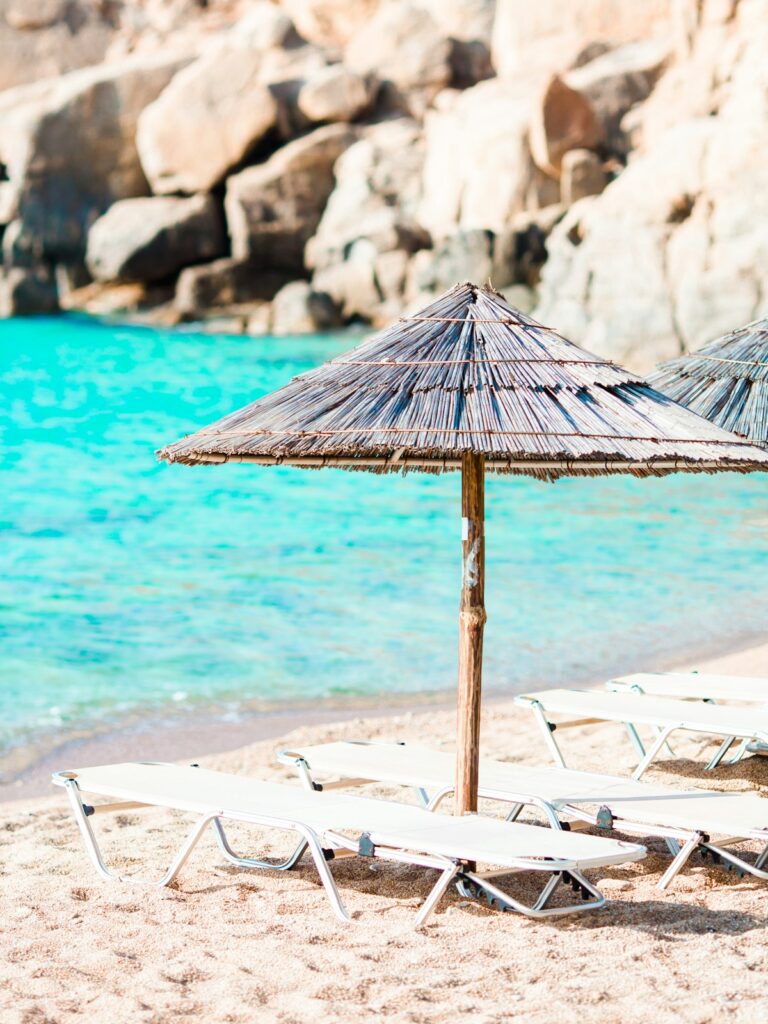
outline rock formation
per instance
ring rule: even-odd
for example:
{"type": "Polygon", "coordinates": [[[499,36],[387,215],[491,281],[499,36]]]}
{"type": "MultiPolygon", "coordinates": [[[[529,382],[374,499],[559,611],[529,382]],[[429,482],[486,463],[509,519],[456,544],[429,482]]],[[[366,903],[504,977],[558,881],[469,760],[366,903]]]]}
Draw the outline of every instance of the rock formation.
{"type": "Polygon", "coordinates": [[[60,306],[103,312],[124,308],[162,322],[226,315],[255,334],[321,330],[355,320],[380,324],[461,278],[490,279],[522,307],[597,351],[643,367],[766,311],[768,272],[766,145],[768,139],[768,0],[538,0],[175,0],[123,0],[119,3],[0,0],[0,316],[53,311],[60,306]]]}

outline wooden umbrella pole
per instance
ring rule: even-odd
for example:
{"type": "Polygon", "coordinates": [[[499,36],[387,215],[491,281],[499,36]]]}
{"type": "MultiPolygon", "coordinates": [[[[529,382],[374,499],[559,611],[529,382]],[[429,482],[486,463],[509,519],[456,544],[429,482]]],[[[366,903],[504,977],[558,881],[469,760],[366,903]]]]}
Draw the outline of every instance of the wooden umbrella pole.
{"type": "Polygon", "coordinates": [[[484,599],[485,555],[484,516],[484,479],[485,459],[483,455],[465,452],[462,456],[462,525],[463,563],[461,602],[460,606],[456,784],[454,813],[458,815],[477,811],[478,787],[483,634],[486,618],[484,599]]]}

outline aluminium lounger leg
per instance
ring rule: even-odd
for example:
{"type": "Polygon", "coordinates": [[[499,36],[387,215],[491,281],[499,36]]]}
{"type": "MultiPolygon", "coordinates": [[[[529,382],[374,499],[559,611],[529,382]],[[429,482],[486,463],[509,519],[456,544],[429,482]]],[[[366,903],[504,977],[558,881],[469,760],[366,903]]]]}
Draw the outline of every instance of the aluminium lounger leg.
{"type": "Polygon", "coordinates": [[[708,763],[705,768],[706,771],[714,770],[721,762],[735,740],[735,736],[730,736],[725,738],[715,754],[708,763]]]}
{"type": "Polygon", "coordinates": [[[296,865],[307,848],[307,842],[302,839],[291,854],[283,861],[278,863],[240,856],[235,853],[230,845],[222,824],[219,818],[214,818],[212,824],[220,850],[227,861],[239,867],[276,870],[290,870],[296,865]]]}
{"type": "Polygon", "coordinates": [[[555,762],[559,767],[563,768],[567,767],[565,760],[559,747],[553,735],[554,727],[547,718],[541,703],[537,700],[533,700],[529,703],[533,713],[541,728],[548,748],[555,762]]]}
{"type": "Polygon", "coordinates": [[[415,922],[416,927],[424,925],[429,921],[438,903],[462,867],[459,863],[454,862],[445,868],[417,914],[415,922]]]}
{"type": "Polygon", "coordinates": [[[703,837],[699,832],[688,840],[682,847],[672,861],[662,876],[658,884],[658,888],[665,890],[670,884],[674,878],[682,869],[695,851],[703,843],[703,837]]]}
{"type": "Polygon", "coordinates": [[[642,776],[666,742],[669,736],[681,726],[675,725],[665,728],[661,731],[640,762],[632,774],[632,778],[636,780],[642,776]]]}
{"type": "Polygon", "coordinates": [[[156,880],[143,878],[138,876],[121,876],[110,870],[105,863],[85,810],[77,783],[73,780],[68,780],[65,785],[72,809],[87,851],[98,873],[106,880],[150,885],[160,887],[169,885],[184,865],[208,824],[217,816],[213,813],[204,815],[195,823],[182,846],[166,872],[161,878],[156,880]]]}

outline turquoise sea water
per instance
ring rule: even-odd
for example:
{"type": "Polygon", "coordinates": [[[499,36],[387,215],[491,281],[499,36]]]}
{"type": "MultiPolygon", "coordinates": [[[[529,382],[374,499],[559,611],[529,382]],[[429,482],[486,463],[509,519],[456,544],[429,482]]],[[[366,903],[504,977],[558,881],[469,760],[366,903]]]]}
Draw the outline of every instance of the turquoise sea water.
{"type": "MultiPolygon", "coordinates": [[[[240,405],[350,345],[350,337],[261,340],[121,327],[73,318],[1,322],[0,334],[0,746],[47,729],[59,730],[124,714],[211,702],[276,701],[449,689],[454,685],[460,556],[459,478],[455,475],[394,477],[244,466],[170,467],[155,462],[154,449],[240,405]]],[[[486,686],[516,690],[657,664],[682,650],[711,648],[765,630],[768,603],[768,478],[730,475],[570,481],[550,485],[514,478],[490,478],[487,485],[488,547],[486,686]]]]}

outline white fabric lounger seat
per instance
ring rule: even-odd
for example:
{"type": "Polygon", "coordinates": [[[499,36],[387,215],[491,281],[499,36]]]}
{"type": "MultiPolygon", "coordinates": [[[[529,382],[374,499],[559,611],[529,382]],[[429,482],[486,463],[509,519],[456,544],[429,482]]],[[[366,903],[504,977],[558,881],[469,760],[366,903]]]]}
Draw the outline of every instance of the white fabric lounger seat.
{"type": "Polygon", "coordinates": [[[614,678],[606,684],[608,690],[623,692],[628,690],[652,696],[704,701],[730,701],[763,704],[768,704],[768,678],[734,676],[698,673],[636,673],[614,678]]]}
{"type": "MultiPolygon", "coordinates": [[[[566,767],[562,752],[553,734],[555,730],[569,724],[586,724],[611,721],[625,724],[635,738],[640,761],[632,776],[639,779],[674,732],[686,731],[722,737],[730,744],[735,737],[748,741],[768,742],[768,710],[752,707],[736,707],[655,697],[633,692],[603,692],[594,690],[552,689],[514,697],[515,703],[532,710],[540,725],[547,745],[556,763],[562,767],[566,767]],[[646,752],[636,732],[636,725],[647,725],[657,730],[657,736],[646,752]],[[576,722],[553,723],[549,717],[553,714],[576,716],[576,722]]],[[[706,767],[711,770],[719,764],[727,749],[725,742],[706,767]]]]}
{"type": "MultiPolygon", "coordinates": [[[[682,792],[663,786],[614,776],[559,768],[535,767],[481,759],[479,786],[483,798],[511,804],[515,815],[525,806],[536,806],[551,820],[559,815],[599,827],[609,827],[638,836],[655,836],[684,846],[672,848],[676,856],[659,884],[665,889],[695,851],[727,866],[768,880],[768,872],[762,870],[768,858],[768,801],[756,794],[725,793],[694,789],[682,792]],[[761,842],[764,850],[752,864],[725,846],[749,839],[761,842]],[[718,837],[719,845],[713,844],[712,837],[718,837]]],[[[329,776],[340,781],[332,786],[375,782],[415,788],[432,809],[453,791],[454,755],[415,745],[345,741],[295,748],[280,752],[280,762],[294,766],[306,784],[327,789],[329,776]]]]}
{"type": "Polygon", "coordinates": [[[191,812],[200,816],[165,876],[152,884],[167,885],[176,876],[209,823],[214,826],[227,859],[244,867],[289,869],[308,847],[338,918],[349,920],[327,862],[337,855],[364,855],[438,869],[440,877],[417,916],[417,925],[425,922],[453,879],[466,879],[495,898],[504,908],[515,909],[534,917],[553,916],[603,906],[604,898],[583,876],[581,871],[638,860],[646,854],[643,846],[535,826],[506,823],[476,816],[454,818],[401,804],[336,793],[329,794],[188,766],[152,763],[125,763],[54,773],[53,782],[66,788],[89,855],[102,877],[124,881],[146,881],[114,875],[104,864],[89,818],[94,814],[148,806],[191,812]],[[298,833],[300,846],[288,860],[279,865],[234,855],[224,833],[222,819],[298,833]],[[476,875],[473,862],[493,865],[507,873],[531,871],[547,874],[547,883],[533,906],[526,906],[476,875]],[[580,890],[585,901],[565,907],[545,906],[562,880],[580,890]],[[83,803],[82,794],[107,797],[118,802],[96,807],[83,803]]]}

